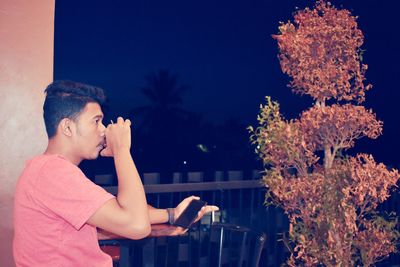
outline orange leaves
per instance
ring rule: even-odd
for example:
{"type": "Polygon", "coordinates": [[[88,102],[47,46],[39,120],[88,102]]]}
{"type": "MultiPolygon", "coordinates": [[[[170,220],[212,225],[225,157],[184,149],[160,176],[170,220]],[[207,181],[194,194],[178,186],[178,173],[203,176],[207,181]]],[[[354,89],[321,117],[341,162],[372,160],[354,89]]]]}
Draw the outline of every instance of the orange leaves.
{"type": "Polygon", "coordinates": [[[375,216],[368,220],[363,220],[362,225],[364,226],[364,230],[360,231],[354,241],[355,241],[356,246],[360,248],[360,257],[365,266],[370,266],[390,254],[397,251],[396,242],[399,237],[399,233],[396,229],[397,219],[391,218],[387,220],[377,216],[375,216]]]}
{"type": "Polygon", "coordinates": [[[274,196],[279,202],[284,204],[285,211],[291,214],[292,219],[295,219],[299,217],[304,218],[310,218],[316,216],[320,211],[324,196],[325,179],[321,174],[315,173],[302,177],[291,176],[286,175],[283,179],[276,179],[280,175],[277,170],[272,170],[265,175],[264,182],[272,192],[274,196]]]}
{"type": "Polygon", "coordinates": [[[330,99],[363,101],[365,97],[365,91],[371,88],[371,85],[364,85],[364,77],[367,66],[360,63],[359,53],[363,40],[363,34],[357,27],[356,18],[347,10],[339,10],[322,1],[318,1],[314,9],[305,9],[297,12],[294,17],[294,24],[290,22],[279,26],[280,34],[272,36],[277,40],[280,51],[279,57],[282,70],[292,78],[290,85],[296,93],[309,95],[316,100],[323,102],[330,99]]]}
{"type": "Polygon", "coordinates": [[[307,142],[311,142],[316,143],[318,149],[323,151],[326,145],[336,149],[346,149],[352,147],[354,144],[355,139],[365,136],[375,139],[382,133],[382,122],[377,120],[375,114],[370,111],[368,111],[362,106],[355,106],[350,104],[342,105],[335,104],[331,106],[315,106],[306,111],[301,114],[300,125],[301,128],[306,137],[307,142]]]}
{"type": "Polygon", "coordinates": [[[289,22],[279,26],[280,34],[272,36],[277,40],[280,51],[279,57],[282,70],[292,78],[291,85],[296,93],[309,95],[315,99],[315,105],[302,113],[298,119],[288,121],[282,118],[279,109],[279,104],[267,97],[267,103],[260,106],[259,125],[255,130],[250,127],[251,139],[266,168],[263,180],[268,189],[267,200],[281,206],[288,215],[291,224],[290,237],[294,244],[293,253],[287,263],[291,266],[352,266],[360,264],[367,267],[395,250],[394,244],[400,235],[395,229],[395,222],[376,215],[375,210],[378,204],[388,199],[400,176],[397,170],[388,170],[384,164],[376,163],[371,155],[360,154],[355,157],[347,157],[338,153],[354,146],[356,140],[362,137],[376,138],[382,134],[382,122],[378,120],[372,111],[350,103],[341,104],[345,101],[364,101],[365,93],[372,85],[364,85],[364,75],[368,65],[361,64],[360,48],[363,42],[362,32],[357,28],[356,18],[352,16],[348,10],[339,10],[324,1],[317,1],[315,8],[300,10],[295,14],[293,23],[289,22]]]}
{"type": "Polygon", "coordinates": [[[378,203],[385,201],[390,195],[390,190],[397,185],[396,184],[400,176],[397,170],[389,171],[383,163],[377,164],[371,155],[363,154],[358,154],[356,158],[351,158],[350,160],[351,176],[352,182],[350,186],[344,189],[351,200],[357,207],[365,207],[364,213],[376,207],[378,203]]]}

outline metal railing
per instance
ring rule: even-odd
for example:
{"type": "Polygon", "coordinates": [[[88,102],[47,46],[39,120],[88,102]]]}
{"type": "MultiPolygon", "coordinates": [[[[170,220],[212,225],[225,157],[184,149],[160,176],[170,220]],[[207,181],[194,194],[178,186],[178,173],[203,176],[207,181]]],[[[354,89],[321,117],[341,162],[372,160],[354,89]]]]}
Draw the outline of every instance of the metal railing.
{"type": "MultiPolygon", "coordinates": [[[[253,229],[266,233],[267,239],[262,252],[260,266],[279,266],[284,263],[288,256],[288,252],[284,245],[281,241],[283,233],[287,232],[288,228],[288,221],[286,216],[281,209],[273,207],[266,208],[264,204],[266,189],[259,178],[254,180],[238,180],[206,182],[177,183],[171,184],[145,184],[144,186],[147,197],[148,203],[154,207],[161,208],[174,207],[184,198],[191,195],[197,195],[210,204],[219,206],[221,211],[218,220],[224,223],[231,223],[250,227],[253,229]]],[[[400,204],[398,192],[394,192],[389,200],[380,206],[380,210],[391,211],[395,211],[399,215],[400,204]]],[[[377,265],[380,266],[386,266],[400,263],[400,259],[399,254],[392,254],[389,258],[377,265]]],[[[117,186],[105,186],[104,188],[109,192],[113,194],[117,193],[117,186]]],[[[200,236],[202,230],[201,226],[192,230],[191,235],[196,236],[200,236]]],[[[205,226],[209,223],[210,217],[205,217],[202,221],[205,226]]],[[[184,266],[199,266],[197,262],[193,261],[184,266]]],[[[189,241],[188,247],[184,248],[189,253],[193,246],[189,241]]],[[[197,250],[196,255],[201,255],[201,246],[197,246],[197,250]]],[[[188,259],[187,255],[182,257],[188,259]]]]}
{"type": "MultiPolygon", "coordinates": [[[[229,223],[250,227],[255,230],[266,233],[267,240],[262,251],[260,266],[278,266],[285,261],[287,252],[282,243],[277,240],[281,238],[280,234],[288,230],[288,223],[286,217],[281,210],[271,207],[267,209],[264,205],[264,199],[266,190],[260,179],[254,180],[242,180],[188,183],[166,184],[149,184],[144,186],[147,197],[148,203],[153,206],[159,208],[174,207],[183,199],[191,195],[197,195],[210,204],[220,206],[220,212],[216,219],[220,222],[229,223]]],[[[187,263],[187,266],[199,266],[202,252],[202,248],[201,244],[194,245],[191,241],[201,238],[193,238],[201,235],[211,220],[210,217],[205,216],[202,220],[202,224],[191,230],[188,247],[182,249],[194,253],[197,257],[190,256],[192,259],[196,258],[198,259],[187,263]],[[193,252],[193,249],[198,251],[193,252]]],[[[117,186],[108,186],[104,189],[113,194],[117,194],[117,186]]],[[[183,261],[189,259],[185,255],[181,255],[183,261]]]]}

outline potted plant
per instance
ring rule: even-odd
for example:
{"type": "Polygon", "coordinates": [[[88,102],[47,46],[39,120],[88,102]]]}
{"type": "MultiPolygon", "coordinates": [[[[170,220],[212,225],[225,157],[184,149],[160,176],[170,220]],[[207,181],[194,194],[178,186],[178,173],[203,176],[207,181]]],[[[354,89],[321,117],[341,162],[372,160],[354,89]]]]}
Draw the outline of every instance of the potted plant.
{"type": "Polygon", "coordinates": [[[297,11],[294,15],[294,22],[281,23],[278,34],[272,37],[277,40],[281,70],[291,78],[290,85],[294,93],[310,96],[315,102],[312,106],[300,114],[299,118],[288,120],[284,119],[279,110],[279,104],[266,97],[266,104],[262,105],[258,118],[259,124],[258,128],[249,127],[252,143],[256,145],[256,151],[265,165],[263,180],[268,190],[265,201],[280,206],[288,216],[290,223],[288,246],[292,254],[287,262],[289,266],[353,266],[357,265],[370,266],[395,251],[399,234],[395,227],[397,222],[396,217],[392,215],[383,215],[377,212],[377,205],[388,199],[399,178],[399,173],[396,169],[388,170],[384,164],[375,162],[373,156],[365,154],[345,155],[346,151],[354,146],[356,140],[362,137],[377,138],[382,132],[382,122],[377,119],[375,114],[361,105],[365,99],[365,92],[372,87],[364,82],[367,65],[362,63],[362,52],[363,34],[358,28],[356,19],[347,9],[338,9],[324,1],[317,1],[314,7],[297,11]]]}

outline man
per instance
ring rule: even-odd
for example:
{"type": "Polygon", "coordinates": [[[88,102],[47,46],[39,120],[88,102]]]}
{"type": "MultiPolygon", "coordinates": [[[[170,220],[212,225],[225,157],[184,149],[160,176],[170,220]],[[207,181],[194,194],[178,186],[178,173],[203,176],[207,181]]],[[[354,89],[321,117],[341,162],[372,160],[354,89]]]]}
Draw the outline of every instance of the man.
{"type": "MultiPolygon", "coordinates": [[[[98,244],[96,227],[118,235],[133,239],[145,238],[151,231],[151,224],[171,222],[182,212],[191,200],[197,198],[193,196],[185,199],[174,209],[156,209],[147,205],[144,189],[130,153],[131,141],[130,121],[119,117],[116,122],[105,127],[102,122],[103,116],[101,105],[106,101],[102,89],[84,84],[68,81],[56,81],[45,89],[46,97],[43,108],[45,125],[49,140],[44,154],[37,156],[28,162],[18,182],[15,195],[14,224],[15,233],[13,246],[14,258],[17,266],[74,266],[112,267],[111,258],[100,250],[98,244]],[[118,195],[115,197],[90,181],[77,166],[84,159],[96,159],[99,155],[113,157],[118,178],[118,195]]],[[[199,217],[212,210],[218,210],[213,206],[208,206],[199,212],[199,217]]]]}

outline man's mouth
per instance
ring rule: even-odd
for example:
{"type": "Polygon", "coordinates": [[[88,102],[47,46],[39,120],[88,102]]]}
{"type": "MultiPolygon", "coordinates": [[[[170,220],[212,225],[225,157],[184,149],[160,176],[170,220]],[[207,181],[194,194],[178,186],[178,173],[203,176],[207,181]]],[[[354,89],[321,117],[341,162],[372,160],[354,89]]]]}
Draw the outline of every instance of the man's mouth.
{"type": "Polygon", "coordinates": [[[98,144],[98,148],[99,147],[102,149],[106,148],[107,146],[105,139],[104,141],[103,141],[98,144]]]}

